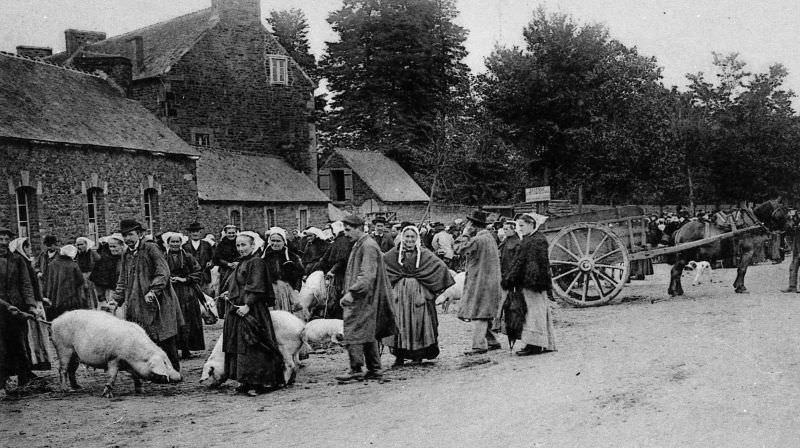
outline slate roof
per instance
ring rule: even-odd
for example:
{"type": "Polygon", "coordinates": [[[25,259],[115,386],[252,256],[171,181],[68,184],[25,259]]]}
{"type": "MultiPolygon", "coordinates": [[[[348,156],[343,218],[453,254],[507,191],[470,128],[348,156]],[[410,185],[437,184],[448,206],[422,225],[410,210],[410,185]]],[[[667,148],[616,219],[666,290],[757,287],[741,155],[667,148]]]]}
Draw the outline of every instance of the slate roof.
{"type": "Polygon", "coordinates": [[[119,90],[105,79],[70,69],[7,54],[0,54],[0,137],[3,137],[140,150],[170,154],[198,155],[197,151],[186,143],[138,102],[125,98],[119,90]]]}
{"type": "Polygon", "coordinates": [[[405,170],[398,164],[380,152],[337,149],[336,151],[345,159],[350,167],[378,196],[382,202],[428,202],[430,198],[405,170]]]}
{"type": "Polygon", "coordinates": [[[144,58],[142,71],[133,74],[134,80],[147,78],[167,73],[205,34],[209,30],[218,23],[218,17],[214,12],[214,8],[206,8],[192,13],[144,27],[136,30],[85,46],[85,51],[100,53],[108,55],[121,55],[133,60],[132,44],[128,41],[137,35],[142,37],[144,58]]]}
{"type": "Polygon", "coordinates": [[[197,163],[198,193],[199,199],[205,201],[250,202],[326,203],[331,201],[309,177],[294,169],[282,159],[277,157],[231,153],[203,150],[197,163]]]}

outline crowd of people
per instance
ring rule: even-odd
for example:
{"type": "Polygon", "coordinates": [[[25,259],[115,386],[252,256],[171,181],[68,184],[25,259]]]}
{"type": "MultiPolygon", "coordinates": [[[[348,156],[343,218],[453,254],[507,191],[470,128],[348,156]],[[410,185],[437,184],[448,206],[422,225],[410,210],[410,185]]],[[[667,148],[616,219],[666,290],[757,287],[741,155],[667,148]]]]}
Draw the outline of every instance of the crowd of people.
{"type": "Polygon", "coordinates": [[[63,246],[55,235],[44,236],[42,252],[34,257],[29,238],[16,238],[8,228],[0,229],[0,390],[13,375],[21,387],[38,378],[32,371],[51,367],[36,364],[36,353],[44,351],[42,324],[74,309],[99,309],[138,324],[167,355],[174,368],[180,370],[180,360],[205,349],[202,310],[204,291],[218,298],[216,314],[222,319],[226,376],[239,382],[239,391],[254,396],[283,385],[282,361],[270,315],[273,310],[298,311],[298,294],[305,279],[314,271],[324,271],[332,298],[319,313],[327,317],[342,317],[350,371],[335,378],[343,383],[383,377],[379,344],[389,348],[397,366],[436,358],[439,354],[436,297],[454,284],[454,269],[467,271],[457,318],[473,324],[472,343],[464,355],[474,355],[501,348],[495,334],[505,328],[500,317],[512,300],[525,311],[519,331],[524,347],[515,353],[524,356],[555,350],[551,311],[547,295],[550,285],[547,239],[537,230],[546,218],[532,213],[516,221],[488,222],[486,213],[479,210],[451,223],[389,223],[381,216],[368,223],[352,214],[321,229],[314,227],[290,232],[275,226],[262,233],[225,225],[218,241],[197,222],[187,225],[186,233],[170,232],[154,236],[135,220],[121,220],[118,232],[95,241],[82,236],[63,246]]]}

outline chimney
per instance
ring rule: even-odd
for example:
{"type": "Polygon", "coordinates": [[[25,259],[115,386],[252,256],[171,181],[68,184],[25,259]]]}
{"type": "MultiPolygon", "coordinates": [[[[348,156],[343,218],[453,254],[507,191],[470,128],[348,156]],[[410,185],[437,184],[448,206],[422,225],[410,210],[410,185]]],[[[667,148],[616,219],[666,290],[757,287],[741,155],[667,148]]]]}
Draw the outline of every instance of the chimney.
{"type": "Polygon", "coordinates": [[[219,18],[221,22],[225,23],[234,24],[239,23],[243,24],[252,23],[261,23],[261,13],[260,0],[212,0],[212,6],[219,18]]]}
{"type": "Polygon", "coordinates": [[[102,32],[77,30],[73,29],[67,29],[65,32],[66,50],[67,54],[72,55],[84,45],[101,41],[106,39],[106,33],[102,32]]]}
{"type": "Polygon", "coordinates": [[[16,49],[17,55],[19,56],[37,59],[42,59],[48,57],[52,55],[52,48],[48,47],[26,46],[17,46],[16,49]]]}
{"type": "Polygon", "coordinates": [[[142,36],[135,36],[128,41],[131,48],[130,50],[132,66],[132,72],[136,74],[144,70],[144,57],[143,40],[142,36]]]}

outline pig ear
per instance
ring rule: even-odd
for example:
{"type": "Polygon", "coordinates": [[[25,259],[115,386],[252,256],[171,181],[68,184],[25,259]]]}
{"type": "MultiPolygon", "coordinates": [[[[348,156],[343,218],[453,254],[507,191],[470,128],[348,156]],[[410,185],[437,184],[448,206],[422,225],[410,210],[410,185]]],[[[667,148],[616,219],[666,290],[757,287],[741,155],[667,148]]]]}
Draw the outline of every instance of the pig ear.
{"type": "Polygon", "coordinates": [[[344,339],[343,334],[339,333],[338,332],[335,336],[335,340],[339,342],[342,342],[344,339]]]}

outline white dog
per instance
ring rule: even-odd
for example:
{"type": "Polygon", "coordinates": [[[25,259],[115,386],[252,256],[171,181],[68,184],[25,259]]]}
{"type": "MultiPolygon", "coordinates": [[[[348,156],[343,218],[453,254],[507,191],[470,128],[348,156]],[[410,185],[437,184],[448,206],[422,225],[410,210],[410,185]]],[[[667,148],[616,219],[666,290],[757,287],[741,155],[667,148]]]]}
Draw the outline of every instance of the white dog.
{"type": "Polygon", "coordinates": [[[691,261],[687,264],[686,269],[695,272],[695,276],[692,285],[695,286],[701,284],[704,277],[707,277],[709,283],[713,283],[712,272],[712,267],[708,261],[691,261]]]}

